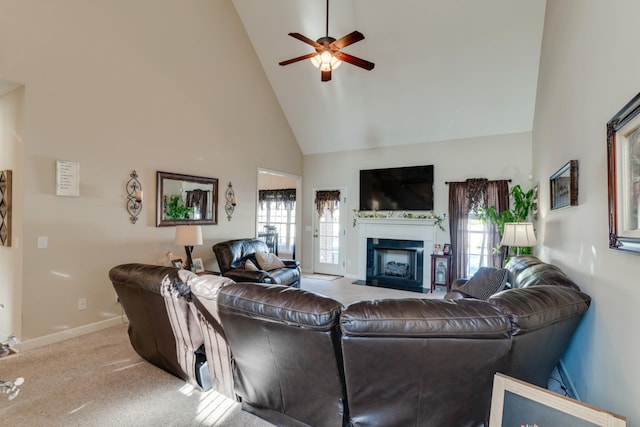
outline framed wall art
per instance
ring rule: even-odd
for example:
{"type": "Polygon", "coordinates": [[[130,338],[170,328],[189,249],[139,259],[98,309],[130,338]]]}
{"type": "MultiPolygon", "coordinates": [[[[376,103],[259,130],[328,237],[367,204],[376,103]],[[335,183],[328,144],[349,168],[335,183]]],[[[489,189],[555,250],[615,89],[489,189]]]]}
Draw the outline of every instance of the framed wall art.
{"type": "Polygon", "coordinates": [[[636,253],[640,253],[640,107],[640,92],[620,110],[607,124],[608,190],[609,248],[636,253]]]}
{"type": "Polygon", "coordinates": [[[0,172],[0,246],[4,246],[11,247],[12,225],[12,170],[4,170],[0,172]]]}
{"type": "Polygon", "coordinates": [[[489,427],[518,426],[541,426],[604,427],[627,427],[627,422],[625,417],[604,410],[581,402],[505,375],[497,373],[494,377],[490,414],[489,427]]]}
{"type": "Polygon", "coordinates": [[[555,173],[550,178],[550,206],[551,210],[578,205],[578,160],[570,160],[555,173]]]}

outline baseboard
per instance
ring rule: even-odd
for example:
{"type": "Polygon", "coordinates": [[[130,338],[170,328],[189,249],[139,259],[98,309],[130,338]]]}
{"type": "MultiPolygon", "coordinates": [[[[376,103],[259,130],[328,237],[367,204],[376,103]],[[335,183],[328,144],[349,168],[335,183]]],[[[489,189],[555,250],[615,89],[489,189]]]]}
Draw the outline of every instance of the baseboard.
{"type": "Polygon", "coordinates": [[[562,380],[567,392],[568,396],[581,402],[581,400],[571,379],[562,360],[560,360],[557,367],[562,380]]]}
{"type": "Polygon", "coordinates": [[[64,331],[28,340],[22,341],[15,346],[20,351],[26,351],[80,336],[90,333],[95,332],[114,326],[124,323],[128,323],[128,319],[125,315],[120,316],[85,325],[75,328],[64,330],[64,331]]]}

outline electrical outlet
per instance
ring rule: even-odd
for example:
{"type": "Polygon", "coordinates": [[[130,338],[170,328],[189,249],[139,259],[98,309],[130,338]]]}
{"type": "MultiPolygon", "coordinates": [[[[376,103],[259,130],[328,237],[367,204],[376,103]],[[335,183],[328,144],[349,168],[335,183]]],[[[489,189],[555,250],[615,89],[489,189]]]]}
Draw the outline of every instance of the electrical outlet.
{"type": "Polygon", "coordinates": [[[78,301],[78,310],[85,310],[87,307],[87,302],[86,298],[80,298],[78,301]]]}

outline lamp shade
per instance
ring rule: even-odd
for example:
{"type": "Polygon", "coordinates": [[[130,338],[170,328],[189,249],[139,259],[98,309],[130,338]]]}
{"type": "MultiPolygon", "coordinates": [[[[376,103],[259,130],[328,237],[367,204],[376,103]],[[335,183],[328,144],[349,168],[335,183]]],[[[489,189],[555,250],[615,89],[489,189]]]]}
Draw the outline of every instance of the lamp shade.
{"type": "Polygon", "coordinates": [[[505,223],[503,235],[501,242],[501,246],[528,247],[537,246],[537,241],[532,223],[526,222],[519,222],[517,223],[505,223]]]}
{"type": "Polygon", "coordinates": [[[203,243],[201,225],[180,225],[176,227],[175,238],[174,244],[182,246],[187,246],[202,245],[203,243]]]}

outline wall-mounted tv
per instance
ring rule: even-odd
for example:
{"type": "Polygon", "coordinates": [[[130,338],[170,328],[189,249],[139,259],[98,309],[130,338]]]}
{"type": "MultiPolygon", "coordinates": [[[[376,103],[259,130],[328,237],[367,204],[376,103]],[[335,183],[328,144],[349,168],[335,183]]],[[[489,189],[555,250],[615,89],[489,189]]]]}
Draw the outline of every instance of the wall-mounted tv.
{"type": "Polygon", "coordinates": [[[433,210],[433,164],[424,166],[400,167],[393,168],[364,170],[360,170],[360,210],[433,210]]]}

